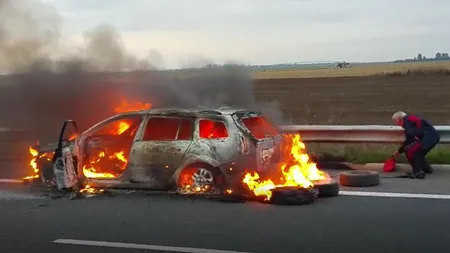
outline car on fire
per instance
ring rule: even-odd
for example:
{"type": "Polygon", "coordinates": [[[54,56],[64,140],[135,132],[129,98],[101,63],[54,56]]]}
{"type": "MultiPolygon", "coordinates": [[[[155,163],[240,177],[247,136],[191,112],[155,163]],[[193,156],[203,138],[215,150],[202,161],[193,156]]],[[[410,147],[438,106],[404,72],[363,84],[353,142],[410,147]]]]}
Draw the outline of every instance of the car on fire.
{"type": "Polygon", "coordinates": [[[227,107],[216,109],[197,108],[193,109],[151,109],[118,114],[96,124],[82,133],[78,133],[76,122],[69,120],[64,123],[57,143],[34,147],[38,153],[35,163],[39,170],[39,176],[43,182],[52,182],[60,189],[79,189],[87,185],[94,187],[133,188],[163,190],[175,190],[187,193],[223,193],[227,191],[244,191],[242,181],[244,173],[253,170],[260,174],[270,170],[280,161],[282,154],[282,137],[277,127],[259,112],[246,109],[235,109],[227,107]],[[73,126],[74,138],[69,137],[69,126],[73,126]]]}

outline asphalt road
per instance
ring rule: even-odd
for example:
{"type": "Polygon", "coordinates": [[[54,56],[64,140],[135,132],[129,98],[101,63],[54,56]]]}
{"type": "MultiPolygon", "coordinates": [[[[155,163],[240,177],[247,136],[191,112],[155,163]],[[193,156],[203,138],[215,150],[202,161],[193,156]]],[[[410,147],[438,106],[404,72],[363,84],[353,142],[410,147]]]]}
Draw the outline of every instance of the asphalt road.
{"type": "MultiPolygon", "coordinates": [[[[440,170],[422,180],[400,179],[393,174],[382,174],[381,184],[375,187],[365,188],[340,187],[343,192],[360,193],[367,196],[341,196],[334,198],[317,200],[313,205],[284,207],[252,203],[223,203],[197,199],[193,200],[161,194],[139,192],[129,193],[116,193],[111,196],[99,196],[74,200],[49,198],[36,191],[17,184],[0,184],[0,215],[1,219],[0,240],[0,252],[85,252],[89,253],[108,252],[162,252],[227,253],[217,250],[226,250],[230,253],[248,252],[252,253],[327,252],[362,252],[407,253],[422,252],[445,253],[450,252],[449,214],[450,208],[450,171],[440,170]],[[379,192],[406,194],[436,194],[443,199],[430,199],[426,196],[396,196],[388,198],[374,196],[379,192]],[[103,246],[89,246],[89,244],[100,244],[103,246]],[[127,243],[118,245],[113,243],[127,243]]],[[[334,178],[339,171],[328,171],[334,178]]]]}
{"type": "Polygon", "coordinates": [[[84,252],[88,253],[109,252],[189,252],[200,253],[199,248],[210,249],[204,252],[216,253],[212,250],[227,250],[237,252],[271,253],[308,252],[326,253],[353,252],[377,253],[420,252],[444,253],[450,251],[449,215],[450,207],[450,200],[416,199],[344,196],[328,199],[321,199],[312,205],[298,206],[275,206],[256,203],[224,203],[205,200],[190,200],[186,198],[144,193],[126,193],[73,200],[65,199],[34,198],[28,199],[22,197],[34,195],[19,192],[18,188],[8,190],[16,192],[15,198],[2,198],[0,212],[1,221],[0,238],[0,252],[48,252],[84,252]],[[59,239],[84,240],[83,244],[94,241],[128,243],[133,245],[121,245],[117,248],[54,243],[59,239]],[[152,245],[191,248],[178,251],[167,247],[160,251],[140,249],[127,249],[137,244],[152,245]]]}

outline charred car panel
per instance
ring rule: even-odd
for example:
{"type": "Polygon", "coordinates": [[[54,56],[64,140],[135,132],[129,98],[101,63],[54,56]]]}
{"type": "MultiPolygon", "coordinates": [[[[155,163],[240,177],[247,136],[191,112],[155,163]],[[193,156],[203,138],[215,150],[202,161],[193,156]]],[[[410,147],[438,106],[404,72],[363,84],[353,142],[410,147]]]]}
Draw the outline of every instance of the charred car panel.
{"type": "MultiPolygon", "coordinates": [[[[276,163],[281,137],[276,131],[272,131],[273,125],[260,131],[253,121],[246,124],[242,119],[257,118],[268,125],[261,113],[247,110],[238,110],[232,109],[220,110],[193,109],[189,110],[177,109],[154,109],[143,111],[119,114],[96,124],[78,136],[74,141],[70,142],[70,149],[64,149],[68,158],[66,162],[71,162],[70,157],[78,161],[73,163],[78,179],[85,184],[90,184],[107,187],[126,187],[132,185],[137,188],[166,189],[176,186],[181,180],[183,174],[186,169],[195,166],[201,170],[191,176],[197,182],[216,182],[220,178],[224,178],[224,185],[233,188],[240,186],[244,172],[251,170],[263,171],[269,169],[271,164],[276,163]],[[218,177],[213,180],[208,180],[209,176],[218,177]],[[71,156],[66,153],[70,150],[71,156]],[[261,133],[265,136],[257,136],[261,133]]],[[[58,179],[60,185],[65,179],[58,179]]],[[[71,167],[65,162],[64,167],[71,167]]],[[[66,177],[72,176],[68,172],[66,177]]]]}

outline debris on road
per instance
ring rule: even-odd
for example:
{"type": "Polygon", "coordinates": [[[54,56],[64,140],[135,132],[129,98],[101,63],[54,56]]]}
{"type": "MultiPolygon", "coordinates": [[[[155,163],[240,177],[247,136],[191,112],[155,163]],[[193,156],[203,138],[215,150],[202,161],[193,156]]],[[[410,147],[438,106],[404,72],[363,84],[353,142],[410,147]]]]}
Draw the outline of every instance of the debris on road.
{"type": "Polygon", "coordinates": [[[314,182],[314,188],[318,190],[318,197],[320,198],[324,198],[335,197],[339,195],[340,187],[340,186],[338,182],[329,178],[329,179],[317,181],[314,182]]]}
{"type": "Polygon", "coordinates": [[[378,172],[374,171],[353,170],[351,171],[346,171],[339,173],[339,180],[340,184],[344,186],[355,187],[368,187],[375,186],[380,184],[380,177],[378,172]]]}

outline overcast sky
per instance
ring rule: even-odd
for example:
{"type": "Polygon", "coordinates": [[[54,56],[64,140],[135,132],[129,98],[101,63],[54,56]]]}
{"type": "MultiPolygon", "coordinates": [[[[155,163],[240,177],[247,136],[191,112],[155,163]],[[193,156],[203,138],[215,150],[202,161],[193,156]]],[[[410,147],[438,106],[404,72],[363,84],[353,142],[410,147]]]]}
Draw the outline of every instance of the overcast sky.
{"type": "Polygon", "coordinates": [[[161,52],[166,67],[177,67],[188,59],[205,58],[220,62],[231,60],[254,64],[269,64],[278,63],[341,60],[350,61],[372,61],[395,60],[413,56],[420,52],[431,57],[438,51],[450,51],[450,0],[444,0],[274,0],[84,0],[44,0],[53,4],[60,12],[65,20],[63,26],[65,42],[69,44],[80,43],[82,32],[102,23],[113,25],[123,35],[123,40],[129,50],[139,56],[145,57],[151,49],[161,52]]]}

